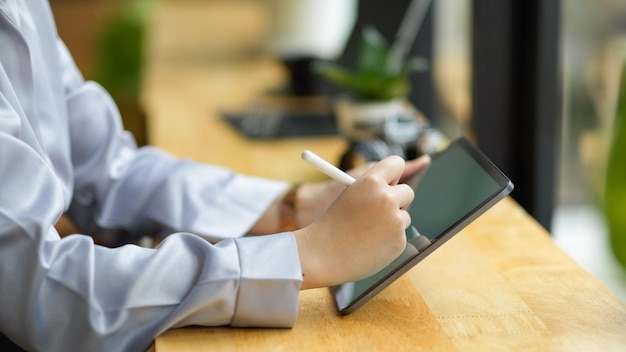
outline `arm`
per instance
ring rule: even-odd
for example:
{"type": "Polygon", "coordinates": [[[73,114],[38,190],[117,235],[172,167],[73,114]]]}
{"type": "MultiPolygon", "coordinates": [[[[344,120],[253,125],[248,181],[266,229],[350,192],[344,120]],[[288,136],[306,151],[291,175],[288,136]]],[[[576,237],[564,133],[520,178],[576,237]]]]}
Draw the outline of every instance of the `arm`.
{"type": "Polygon", "coordinates": [[[193,235],[179,234],[168,238],[157,250],[130,246],[112,249],[94,245],[89,237],[77,235],[59,239],[52,225],[63,209],[64,195],[57,178],[39,155],[26,145],[3,131],[0,135],[0,172],[3,176],[0,209],[0,329],[23,346],[46,350],[99,350],[113,345],[118,350],[144,350],[155,337],[169,327],[191,324],[222,325],[290,326],[296,317],[297,295],[301,278],[295,242],[290,234],[267,237],[261,243],[252,238],[227,240],[215,246],[193,235]],[[256,303],[265,308],[259,310],[256,303]]]}

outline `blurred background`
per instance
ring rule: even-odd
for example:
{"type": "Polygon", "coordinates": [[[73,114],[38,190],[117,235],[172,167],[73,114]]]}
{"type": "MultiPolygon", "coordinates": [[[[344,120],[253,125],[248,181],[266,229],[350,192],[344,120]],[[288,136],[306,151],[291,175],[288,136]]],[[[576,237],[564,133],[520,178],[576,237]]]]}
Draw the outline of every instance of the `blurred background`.
{"type": "MultiPolygon", "coordinates": [[[[619,85],[626,41],[626,3],[622,0],[570,0],[564,1],[518,0],[500,1],[478,0],[433,0],[426,9],[409,51],[428,60],[428,69],[412,76],[413,87],[409,99],[433,125],[450,138],[462,135],[469,136],[517,184],[513,197],[547,229],[561,247],[618,295],[626,300],[626,273],[614,256],[603,205],[607,165],[614,134],[619,85]]],[[[280,59],[291,78],[309,72],[311,61],[320,58],[348,65],[354,63],[361,29],[372,24],[391,42],[412,1],[282,0],[50,0],[60,35],[70,49],[85,78],[98,80],[110,91],[122,111],[127,128],[135,134],[139,144],[150,144],[145,130],[149,120],[141,106],[142,73],[147,58],[200,66],[206,62],[228,64],[270,54],[280,59]],[[176,27],[202,32],[202,42],[177,34],[176,27]],[[161,32],[154,19],[175,22],[168,32],[161,32]],[[229,15],[243,18],[236,25],[228,21],[229,15]]],[[[308,88],[334,94],[333,88],[308,75],[316,84],[308,88]]]]}

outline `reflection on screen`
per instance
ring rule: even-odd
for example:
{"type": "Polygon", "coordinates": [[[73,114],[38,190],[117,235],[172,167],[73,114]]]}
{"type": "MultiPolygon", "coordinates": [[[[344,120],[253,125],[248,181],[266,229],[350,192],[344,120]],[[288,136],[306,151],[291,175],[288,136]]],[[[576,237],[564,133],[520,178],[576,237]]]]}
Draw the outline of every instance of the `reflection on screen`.
{"type": "Polygon", "coordinates": [[[420,177],[407,182],[416,191],[414,200],[408,209],[413,222],[406,232],[408,245],[400,257],[378,273],[365,279],[342,286],[341,290],[346,298],[347,305],[367,291],[371,286],[382,279],[424,250],[460,222],[474,209],[490,198],[502,188],[482,166],[470,156],[463,146],[455,142],[444,152],[434,156],[432,163],[428,170],[420,177]]]}
{"type": "Polygon", "coordinates": [[[488,197],[499,190],[501,186],[472,158],[467,157],[467,154],[459,144],[453,144],[447,152],[434,157],[432,164],[425,174],[414,184],[415,198],[408,210],[412,220],[412,225],[416,227],[420,234],[434,240],[452,226],[463,218],[466,214],[479,205],[488,197]]]}

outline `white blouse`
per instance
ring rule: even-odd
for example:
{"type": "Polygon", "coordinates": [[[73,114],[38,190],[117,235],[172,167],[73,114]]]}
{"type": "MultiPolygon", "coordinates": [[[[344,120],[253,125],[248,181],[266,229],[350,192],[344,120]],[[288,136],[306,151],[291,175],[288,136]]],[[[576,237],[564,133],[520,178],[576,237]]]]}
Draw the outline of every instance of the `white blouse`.
{"type": "Polygon", "coordinates": [[[244,176],[221,168],[178,159],[152,147],[137,148],[131,135],[123,130],[118,110],[109,95],[97,83],[84,81],[57,33],[48,3],[44,0],[0,0],[0,331],[26,349],[52,351],[144,351],[157,336],[169,328],[187,325],[218,325],[291,327],[296,319],[301,273],[295,240],[292,233],[258,237],[242,237],[258,219],[267,207],[286,187],[286,183],[244,176]],[[127,245],[117,248],[96,246],[91,236],[106,242],[121,239],[131,241],[145,234],[160,236],[172,233],[155,249],[127,245]],[[61,239],[53,226],[63,213],[67,213],[88,235],[73,235],[61,239]],[[196,234],[221,240],[214,246],[196,234]]]}

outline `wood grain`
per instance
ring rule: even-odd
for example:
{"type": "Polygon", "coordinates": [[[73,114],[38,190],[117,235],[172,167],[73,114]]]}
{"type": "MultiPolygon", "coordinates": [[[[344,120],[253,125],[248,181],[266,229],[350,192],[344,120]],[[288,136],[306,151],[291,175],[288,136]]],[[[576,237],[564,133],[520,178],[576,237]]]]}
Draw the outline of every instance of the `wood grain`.
{"type": "Polygon", "coordinates": [[[554,351],[583,351],[587,350],[620,351],[626,346],[626,305],[558,248],[543,229],[511,199],[507,198],[353,314],[344,317],[338,314],[327,289],[305,291],[301,293],[298,320],[293,329],[246,329],[193,327],[170,330],[156,340],[156,351],[220,349],[225,350],[310,350],[477,351],[495,350],[554,351]]]}

